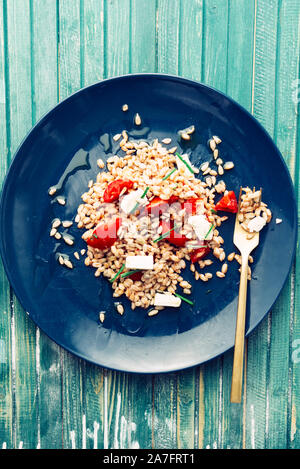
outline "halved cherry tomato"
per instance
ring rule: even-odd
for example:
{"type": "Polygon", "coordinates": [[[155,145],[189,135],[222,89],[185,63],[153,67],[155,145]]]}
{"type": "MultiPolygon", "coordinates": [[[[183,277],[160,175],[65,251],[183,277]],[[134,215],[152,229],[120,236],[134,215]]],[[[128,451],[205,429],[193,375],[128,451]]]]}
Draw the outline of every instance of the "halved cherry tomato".
{"type": "Polygon", "coordinates": [[[171,196],[168,200],[164,200],[159,197],[154,197],[150,202],[145,208],[148,214],[160,215],[166,212],[170,205],[175,202],[179,200],[177,196],[171,196]]]}
{"type": "Polygon", "coordinates": [[[104,202],[109,203],[117,200],[119,197],[123,189],[126,188],[127,190],[132,188],[133,186],[133,182],[128,180],[123,180],[119,179],[110,183],[107,187],[104,193],[103,198],[104,202]]]}
{"type": "Polygon", "coordinates": [[[190,253],[190,259],[192,263],[194,263],[205,257],[210,251],[210,247],[206,246],[202,248],[198,248],[194,250],[190,253]]]}
{"type": "Polygon", "coordinates": [[[220,199],[220,200],[215,206],[215,210],[226,211],[226,212],[237,213],[238,209],[238,205],[236,197],[234,191],[230,191],[225,195],[220,199]]]}
{"type": "Polygon", "coordinates": [[[141,272],[136,272],[132,274],[129,276],[128,277],[134,281],[140,281],[143,274],[143,271],[139,271],[141,272]]]}
{"type": "Polygon", "coordinates": [[[110,247],[116,242],[118,238],[117,234],[122,222],[121,218],[116,218],[113,222],[109,223],[101,223],[97,226],[92,235],[90,239],[89,237],[86,241],[88,245],[102,250],[110,247]]]}
{"type": "Polygon", "coordinates": [[[181,204],[182,208],[185,208],[187,214],[192,215],[196,215],[197,211],[197,205],[203,200],[199,198],[191,198],[186,200],[181,204]]]}
{"type": "Polygon", "coordinates": [[[174,227],[174,222],[169,223],[162,220],[161,224],[162,228],[162,231],[161,236],[169,231],[171,232],[164,238],[163,239],[167,240],[176,246],[181,247],[185,246],[186,242],[189,242],[188,238],[183,235],[182,235],[173,229],[172,228],[174,227]]]}

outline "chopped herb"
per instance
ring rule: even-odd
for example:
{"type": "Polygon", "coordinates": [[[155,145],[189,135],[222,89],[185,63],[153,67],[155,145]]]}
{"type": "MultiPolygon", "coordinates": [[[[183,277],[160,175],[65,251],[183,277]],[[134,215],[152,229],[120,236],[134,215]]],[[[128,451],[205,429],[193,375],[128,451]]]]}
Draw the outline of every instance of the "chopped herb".
{"type": "Polygon", "coordinates": [[[211,224],[210,228],[204,238],[205,239],[207,239],[208,236],[212,230],[214,226],[215,225],[211,224]]]}
{"type": "Polygon", "coordinates": [[[175,292],[174,295],[178,297],[189,304],[193,306],[194,304],[192,301],[186,298],[175,292]]]}
{"type": "Polygon", "coordinates": [[[142,198],[144,198],[149,190],[150,188],[151,187],[147,186],[144,192],[141,197],[142,198]]]}
{"type": "Polygon", "coordinates": [[[211,211],[213,214],[217,214],[218,212],[213,209],[211,209],[211,211]]]}
{"type": "Polygon", "coordinates": [[[98,239],[98,237],[94,232],[92,236],[92,237],[96,239],[98,239]]]}
{"type": "Polygon", "coordinates": [[[153,241],[155,243],[163,239],[168,236],[170,232],[171,232],[177,228],[177,225],[173,225],[175,226],[169,230],[162,235],[158,238],[153,241]]]}
{"type": "Polygon", "coordinates": [[[124,278],[133,274],[142,271],[139,269],[135,269],[137,270],[133,270],[125,273],[120,276],[123,278],[124,278]]]}
{"type": "Polygon", "coordinates": [[[121,274],[125,267],[125,262],[121,267],[120,269],[114,277],[109,281],[112,283],[117,279],[120,274],[121,274]]]}
{"type": "Polygon", "coordinates": [[[164,181],[168,179],[176,170],[177,172],[177,168],[174,168],[173,170],[162,179],[164,181]]]}
{"type": "Polygon", "coordinates": [[[192,174],[194,174],[194,170],[191,167],[177,151],[176,153],[175,153],[178,158],[183,162],[192,174]]]}
{"type": "MultiPolygon", "coordinates": [[[[141,203],[137,202],[134,207],[130,212],[130,214],[133,214],[137,209],[140,205],[140,204],[141,203]]],[[[151,187],[147,186],[142,195],[141,198],[142,200],[145,197],[150,188],[151,187]]]]}

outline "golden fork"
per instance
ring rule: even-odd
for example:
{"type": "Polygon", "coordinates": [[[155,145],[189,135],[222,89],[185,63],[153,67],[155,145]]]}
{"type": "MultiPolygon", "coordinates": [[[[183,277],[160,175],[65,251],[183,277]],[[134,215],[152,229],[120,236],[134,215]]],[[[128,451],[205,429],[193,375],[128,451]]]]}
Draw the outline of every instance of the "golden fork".
{"type": "MultiPolygon", "coordinates": [[[[253,249],[259,245],[259,232],[251,233],[251,240],[248,232],[241,227],[239,220],[242,187],[240,189],[240,193],[239,197],[238,210],[236,216],[233,241],[235,245],[239,250],[241,255],[241,267],[239,291],[235,338],[233,365],[231,389],[231,403],[241,403],[243,376],[244,349],[245,335],[246,303],[247,295],[248,267],[249,256],[253,249]]],[[[261,190],[260,188],[260,201],[261,199],[261,190]]],[[[253,192],[256,191],[254,187],[253,192]]]]}

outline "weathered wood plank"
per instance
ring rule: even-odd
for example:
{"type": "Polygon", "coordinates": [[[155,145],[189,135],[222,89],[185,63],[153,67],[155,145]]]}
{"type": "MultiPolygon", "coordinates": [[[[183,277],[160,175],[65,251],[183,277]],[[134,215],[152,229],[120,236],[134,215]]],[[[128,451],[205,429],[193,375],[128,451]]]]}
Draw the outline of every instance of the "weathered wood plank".
{"type": "MultiPolygon", "coordinates": [[[[213,0],[206,0],[204,4],[203,15],[203,31],[202,62],[202,79],[205,83],[214,87],[226,93],[227,75],[227,58],[228,36],[228,4],[227,0],[222,0],[217,2],[213,0]]],[[[222,375],[223,357],[218,357],[210,362],[201,366],[201,374],[203,377],[204,403],[201,408],[204,414],[200,413],[199,418],[203,422],[202,441],[198,441],[200,447],[218,448],[222,447],[222,421],[221,416],[223,411],[221,398],[223,390],[222,385],[222,375]]]]}
{"type": "MultiPolygon", "coordinates": [[[[11,332],[10,321],[11,317],[10,304],[10,289],[1,260],[0,265],[0,448],[4,447],[13,448],[13,398],[11,385],[12,381],[11,356],[11,332]]],[[[7,35],[6,12],[4,9],[3,1],[0,5],[0,184],[1,186],[7,169],[7,158],[8,154],[7,135],[7,128],[6,124],[7,118],[7,88],[6,75],[8,71],[8,63],[7,44],[6,39],[7,35]]]]}
{"type": "MultiPolygon", "coordinates": [[[[9,83],[9,111],[10,119],[9,126],[10,143],[9,143],[11,157],[20,143],[32,126],[32,109],[31,82],[32,76],[31,69],[32,65],[31,58],[31,30],[30,3],[18,0],[13,0],[6,3],[7,21],[7,44],[9,59],[8,79],[9,83]]],[[[15,401],[14,406],[14,426],[15,430],[14,441],[14,447],[35,448],[38,441],[37,414],[36,347],[36,329],[13,294],[12,301],[12,366],[14,394],[15,401]]]]}
{"type": "Polygon", "coordinates": [[[179,68],[179,48],[180,14],[180,0],[175,0],[171,1],[167,0],[158,0],[157,13],[157,57],[158,71],[159,73],[178,74],[179,68]]]}
{"type": "Polygon", "coordinates": [[[101,80],[104,74],[104,0],[83,0],[81,3],[81,16],[82,60],[83,62],[81,66],[82,70],[82,85],[85,86],[101,80]]]}
{"type": "MultiPolygon", "coordinates": [[[[147,73],[156,71],[156,36],[157,32],[156,27],[156,0],[132,0],[131,5],[130,68],[130,73],[138,73],[142,72],[147,73]]],[[[153,417],[153,377],[149,375],[128,374],[128,397],[129,401],[128,414],[128,424],[132,431],[128,443],[129,447],[138,447],[148,449],[152,447],[153,417]]]]}
{"type": "Polygon", "coordinates": [[[81,53],[82,55],[81,42],[81,26],[80,13],[81,9],[80,0],[64,0],[63,2],[59,2],[59,81],[59,100],[63,99],[79,89],[82,84],[81,53]]]}
{"type": "MultiPolygon", "coordinates": [[[[274,105],[272,88],[275,75],[275,59],[278,3],[265,5],[262,1],[256,2],[254,61],[253,66],[253,86],[251,111],[261,122],[271,134],[274,128],[274,120],[273,115],[274,105]]],[[[246,448],[263,448],[265,444],[267,421],[267,376],[269,353],[269,337],[271,316],[269,315],[250,336],[248,340],[247,363],[247,388],[245,442],[246,448]]]]}
{"type": "MultiPolygon", "coordinates": [[[[104,447],[105,435],[104,409],[105,403],[105,397],[104,393],[107,388],[107,384],[105,376],[106,371],[99,367],[89,363],[82,363],[82,391],[83,395],[82,402],[81,430],[78,426],[77,430],[81,435],[80,448],[97,449],[104,447]]],[[[86,0],[80,2],[80,16],[81,58],[81,86],[86,86],[103,79],[104,69],[104,1],[92,0],[86,0]]]]}
{"type": "MultiPolygon", "coordinates": [[[[228,22],[228,40],[226,92],[234,99],[249,110],[251,110],[253,63],[254,30],[255,14],[255,2],[248,2],[248,0],[234,0],[229,3],[228,22]]],[[[243,448],[243,431],[244,405],[238,405],[230,404],[230,399],[231,381],[233,361],[233,350],[224,354],[223,365],[223,372],[222,379],[223,385],[222,408],[222,447],[227,448],[243,448]]]]}
{"type": "MultiPolygon", "coordinates": [[[[150,410],[152,406],[152,395],[151,378],[140,375],[132,375],[125,373],[120,373],[110,370],[104,370],[103,403],[103,448],[112,448],[151,447],[151,430],[152,414],[150,410]]],[[[147,52],[147,43],[143,45],[143,32],[140,28],[138,17],[135,17],[135,25],[131,23],[130,3],[126,1],[114,0],[105,4],[104,28],[105,32],[105,61],[104,74],[105,78],[129,73],[142,55],[144,48],[147,52]]],[[[147,30],[151,38],[151,24],[154,28],[155,22],[150,19],[147,30]]],[[[151,11],[151,2],[148,2],[147,11],[151,11]]],[[[133,10],[137,7],[133,1],[133,10]]],[[[142,10],[138,10],[140,15],[142,10]]],[[[152,59],[150,56],[150,64],[152,59]]]]}
{"type": "Polygon", "coordinates": [[[180,15],[180,28],[179,33],[180,37],[179,44],[179,74],[185,77],[199,81],[201,81],[202,69],[202,53],[203,31],[203,0],[194,0],[191,2],[181,2],[180,15]]]}
{"type": "MultiPolygon", "coordinates": [[[[290,369],[293,350],[291,344],[295,335],[292,326],[299,313],[299,309],[294,309],[295,285],[295,272],[294,268],[284,289],[272,312],[272,319],[270,355],[269,392],[270,396],[269,417],[269,433],[266,447],[273,448],[288,448],[291,436],[290,429],[293,412],[292,394],[290,369]]],[[[276,64],[274,138],[286,162],[295,181],[299,183],[299,167],[296,161],[297,115],[295,103],[293,99],[293,85],[299,71],[299,46],[300,37],[299,33],[300,17],[299,4],[294,0],[288,2],[280,2],[278,13],[277,51],[276,64]]],[[[297,193],[300,188],[297,184],[297,193]]]]}
{"type": "MultiPolygon", "coordinates": [[[[81,64],[82,53],[81,44],[81,22],[80,18],[81,6],[80,0],[66,0],[59,3],[58,17],[59,35],[59,62],[58,66],[59,74],[59,99],[60,101],[79,89],[82,85],[83,78],[81,64]]],[[[83,395],[83,377],[84,363],[69,353],[62,351],[62,387],[63,425],[63,448],[82,448],[82,431],[84,410],[83,395]]]]}
{"type": "Polygon", "coordinates": [[[131,60],[130,69],[131,73],[144,73],[155,72],[156,62],[156,0],[132,0],[131,7],[131,21],[130,54],[131,60]],[[146,17],[148,21],[144,21],[146,17]]]}
{"type": "MultiPolygon", "coordinates": [[[[200,82],[202,78],[202,71],[201,62],[202,58],[203,12],[203,0],[194,0],[191,2],[181,2],[180,7],[180,18],[178,54],[178,74],[188,78],[196,80],[200,82]]],[[[193,367],[193,368],[179,372],[177,378],[177,448],[191,448],[198,447],[199,443],[199,397],[203,397],[199,393],[199,367],[193,367]]]]}
{"type": "MultiPolygon", "coordinates": [[[[178,403],[177,394],[177,377],[176,373],[166,373],[168,374],[158,375],[153,378],[153,421],[152,446],[155,448],[173,448],[177,446],[177,428],[178,424],[177,417],[177,407],[178,403]]],[[[180,3],[178,0],[172,1],[163,1],[159,0],[157,4],[157,71],[161,73],[178,74],[179,54],[179,29],[180,3]]]]}
{"type": "Polygon", "coordinates": [[[113,76],[127,74],[130,70],[130,64],[131,60],[130,55],[130,0],[112,0],[105,3],[105,16],[104,20],[105,26],[105,76],[109,78],[113,76]]]}
{"type": "MultiPolygon", "coordinates": [[[[57,20],[57,4],[51,0],[35,0],[32,5],[31,16],[32,81],[33,123],[38,120],[58,102],[58,89],[57,84],[58,80],[57,67],[58,63],[57,20]]],[[[61,368],[60,363],[60,348],[43,333],[38,330],[37,335],[37,365],[36,369],[38,384],[38,446],[42,448],[49,448],[56,449],[61,448],[62,440],[61,368]]]]}

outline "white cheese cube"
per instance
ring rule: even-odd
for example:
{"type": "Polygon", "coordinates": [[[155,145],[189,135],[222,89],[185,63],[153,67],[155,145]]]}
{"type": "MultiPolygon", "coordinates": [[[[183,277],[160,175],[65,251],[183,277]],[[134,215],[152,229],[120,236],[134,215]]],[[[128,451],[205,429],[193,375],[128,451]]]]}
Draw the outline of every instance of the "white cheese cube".
{"type": "Polygon", "coordinates": [[[265,218],[258,216],[249,221],[248,226],[250,232],[259,232],[266,224],[265,218]]]}
{"type": "Polygon", "coordinates": [[[195,215],[188,218],[188,224],[190,224],[194,230],[196,235],[199,240],[211,240],[213,237],[213,229],[211,229],[211,224],[207,219],[205,215],[195,215]]]}
{"type": "Polygon", "coordinates": [[[181,300],[180,298],[169,293],[159,294],[161,293],[156,293],[155,296],[154,301],[154,305],[156,306],[160,306],[179,307],[181,304],[181,300]]]}
{"type": "Polygon", "coordinates": [[[149,270],[153,269],[154,262],[153,261],[153,256],[151,255],[147,256],[145,255],[139,255],[135,256],[127,256],[126,259],[125,265],[127,269],[134,269],[149,270]]]}
{"type": "Polygon", "coordinates": [[[145,191],[141,189],[137,189],[136,191],[132,191],[128,194],[123,197],[121,201],[120,206],[121,210],[127,214],[129,214],[135,207],[137,203],[147,203],[147,199],[145,196],[142,200],[141,197],[145,191]]]}

